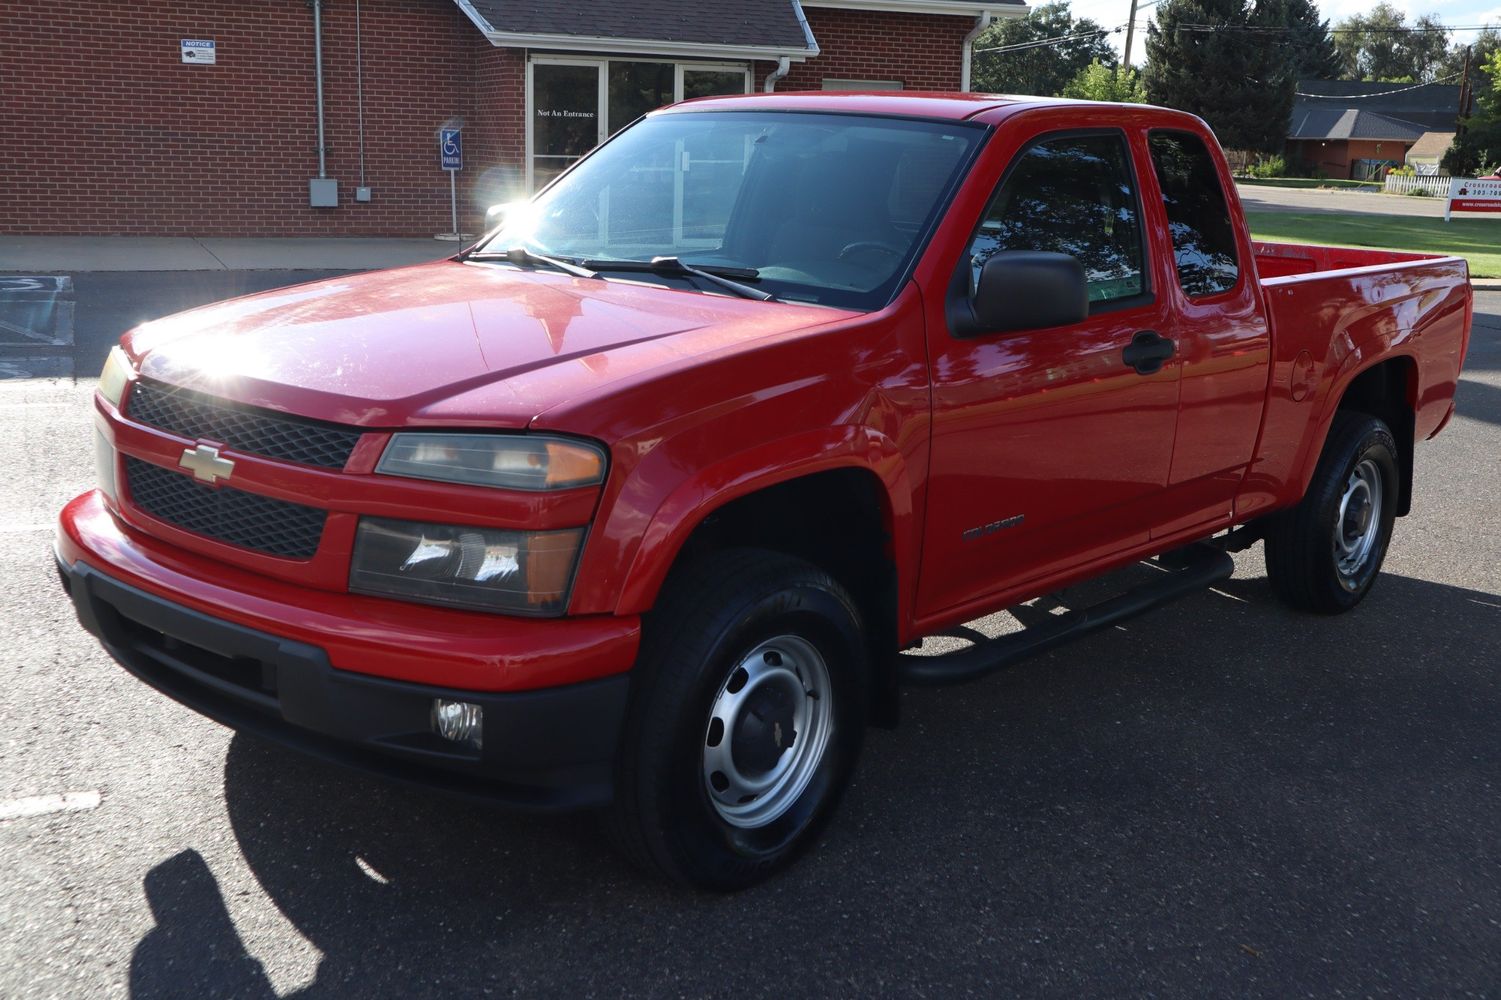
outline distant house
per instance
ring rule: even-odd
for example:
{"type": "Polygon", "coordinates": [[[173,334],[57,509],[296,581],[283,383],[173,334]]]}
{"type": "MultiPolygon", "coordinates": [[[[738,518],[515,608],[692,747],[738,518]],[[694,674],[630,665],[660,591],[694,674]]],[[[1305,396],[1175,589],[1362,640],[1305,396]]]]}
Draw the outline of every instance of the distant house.
{"type": "Polygon", "coordinates": [[[1460,87],[1435,83],[1418,86],[1373,82],[1306,80],[1298,82],[1290,124],[1286,156],[1290,163],[1335,178],[1378,179],[1389,169],[1405,163],[1409,153],[1427,133],[1453,133],[1457,125],[1460,87]]]}
{"type": "Polygon", "coordinates": [[[1456,136],[1455,132],[1427,132],[1408,150],[1405,160],[1406,165],[1413,167],[1419,176],[1436,176],[1444,173],[1440,166],[1441,160],[1452,144],[1456,136]]]}

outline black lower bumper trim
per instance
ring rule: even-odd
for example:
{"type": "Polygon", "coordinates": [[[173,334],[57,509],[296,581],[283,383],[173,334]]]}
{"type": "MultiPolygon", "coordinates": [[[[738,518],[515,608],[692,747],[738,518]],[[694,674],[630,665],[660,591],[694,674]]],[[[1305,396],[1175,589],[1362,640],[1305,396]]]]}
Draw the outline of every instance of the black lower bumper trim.
{"type": "Polygon", "coordinates": [[[498,693],[465,691],[387,680],[333,668],[321,648],[240,626],[176,604],[120,582],[80,561],[71,568],[58,560],[59,573],[82,624],[126,670],[144,682],[211,719],[320,758],[390,778],[520,808],[552,811],[600,806],[610,802],[614,751],[626,709],[627,675],[536,691],[498,693]],[[428,718],[434,697],[466,701],[483,706],[483,750],[467,750],[433,735],[428,718]]]}

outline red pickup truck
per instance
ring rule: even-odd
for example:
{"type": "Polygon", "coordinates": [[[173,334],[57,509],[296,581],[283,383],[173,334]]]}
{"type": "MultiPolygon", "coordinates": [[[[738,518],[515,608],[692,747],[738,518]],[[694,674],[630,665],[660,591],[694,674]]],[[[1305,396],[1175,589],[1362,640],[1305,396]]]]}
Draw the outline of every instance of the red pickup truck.
{"type": "Polygon", "coordinates": [[[609,828],[633,858],[681,882],[721,890],[750,885],[786,864],[815,837],[853,773],[866,724],[894,724],[901,685],[964,681],[1230,574],[1230,552],[1264,539],[1270,581],[1295,608],[1341,613],[1367,594],[1413,489],[1413,449],[1450,419],[1473,308],[1461,258],[1252,243],[1222,154],[1202,120],[1159,108],[973,95],[775,94],[689,102],[651,114],[572,167],[471,250],[437,263],[279,289],[147,323],[126,334],[102,373],[95,402],[98,485],[62,511],[55,553],[81,622],[130,673],[211,718],[346,764],[529,808],[604,807],[609,828]],[[923,636],[1149,558],[1162,571],[1136,590],[945,656],[913,654],[923,636]]]}

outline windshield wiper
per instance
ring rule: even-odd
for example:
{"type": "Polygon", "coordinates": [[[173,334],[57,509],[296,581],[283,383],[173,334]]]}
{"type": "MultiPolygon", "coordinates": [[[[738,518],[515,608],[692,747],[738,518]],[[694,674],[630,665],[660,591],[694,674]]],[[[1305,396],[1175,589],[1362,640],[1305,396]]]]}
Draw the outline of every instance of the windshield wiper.
{"type": "Polygon", "coordinates": [[[522,246],[516,246],[502,252],[476,252],[465,255],[464,260],[503,260],[518,266],[548,266],[572,275],[585,278],[600,278],[596,271],[564,259],[536,253],[522,246]]]}
{"type": "Polygon", "coordinates": [[[674,256],[659,256],[646,261],[624,259],[620,260],[601,260],[589,259],[582,262],[582,266],[603,271],[629,271],[669,275],[679,275],[695,277],[708,281],[741,297],[763,301],[779,301],[772,294],[731,279],[727,275],[751,279],[758,278],[758,272],[751,268],[710,266],[700,267],[687,264],[674,256]]]}

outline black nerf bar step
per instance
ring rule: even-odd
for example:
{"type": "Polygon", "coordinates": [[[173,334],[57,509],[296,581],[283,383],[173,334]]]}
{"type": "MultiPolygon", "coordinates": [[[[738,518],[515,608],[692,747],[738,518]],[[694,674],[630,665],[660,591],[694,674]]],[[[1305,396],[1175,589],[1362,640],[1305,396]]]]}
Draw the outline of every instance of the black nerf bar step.
{"type": "Polygon", "coordinates": [[[1153,566],[1164,571],[1160,578],[1099,603],[1053,616],[1043,623],[983,641],[956,652],[930,656],[899,653],[897,672],[901,683],[917,686],[941,686],[973,681],[1012,666],[1028,658],[1105,627],[1111,626],[1230,578],[1235,568],[1231,555],[1219,548],[1202,543],[1162,555],[1153,566]]]}

